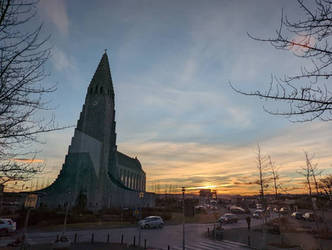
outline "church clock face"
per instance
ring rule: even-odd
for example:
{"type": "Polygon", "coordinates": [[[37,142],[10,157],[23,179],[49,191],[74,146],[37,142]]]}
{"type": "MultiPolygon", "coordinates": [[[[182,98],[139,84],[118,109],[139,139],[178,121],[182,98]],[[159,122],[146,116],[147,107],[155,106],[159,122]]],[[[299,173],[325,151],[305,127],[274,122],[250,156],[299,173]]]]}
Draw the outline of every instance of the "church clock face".
{"type": "Polygon", "coordinates": [[[95,101],[93,101],[92,105],[95,106],[99,103],[98,102],[96,99],[95,101]]]}

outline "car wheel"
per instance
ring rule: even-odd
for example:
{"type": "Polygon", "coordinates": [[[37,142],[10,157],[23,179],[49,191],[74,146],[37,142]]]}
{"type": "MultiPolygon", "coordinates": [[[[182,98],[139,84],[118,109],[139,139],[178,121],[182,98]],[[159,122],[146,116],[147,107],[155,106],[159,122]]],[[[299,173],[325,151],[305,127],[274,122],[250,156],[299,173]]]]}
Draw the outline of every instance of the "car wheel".
{"type": "Polygon", "coordinates": [[[150,227],[147,223],[144,227],[145,229],[149,229],[150,227]]]}
{"type": "Polygon", "coordinates": [[[159,228],[163,228],[163,223],[161,223],[160,225],[159,223],[159,228]]]}

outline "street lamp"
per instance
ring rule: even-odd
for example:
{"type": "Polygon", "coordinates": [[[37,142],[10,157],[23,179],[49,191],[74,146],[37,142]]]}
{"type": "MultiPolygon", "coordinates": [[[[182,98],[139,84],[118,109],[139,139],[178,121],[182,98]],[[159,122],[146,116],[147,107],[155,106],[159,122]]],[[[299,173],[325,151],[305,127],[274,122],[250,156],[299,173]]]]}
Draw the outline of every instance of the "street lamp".
{"type": "MultiPolygon", "coordinates": [[[[139,218],[141,221],[142,217],[142,201],[144,197],[144,192],[139,192],[140,208],[140,213],[139,218]]],[[[140,248],[141,244],[141,227],[139,222],[138,224],[139,230],[139,234],[138,245],[140,248]]]]}
{"type": "Polygon", "coordinates": [[[67,219],[69,211],[69,209],[71,201],[72,196],[71,195],[71,191],[67,191],[67,198],[66,196],[67,200],[66,198],[67,201],[65,202],[66,208],[64,221],[64,225],[63,229],[62,236],[65,236],[67,223],[67,219]]]}
{"type": "Polygon", "coordinates": [[[185,187],[182,187],[182,199],[183,203],[182,201],[183,205],[182,207],[183,209],[183,219],[182,226],[183,236],[182,249],[185,250],[185,195],[184,197],[185,193],[185,187]]]}

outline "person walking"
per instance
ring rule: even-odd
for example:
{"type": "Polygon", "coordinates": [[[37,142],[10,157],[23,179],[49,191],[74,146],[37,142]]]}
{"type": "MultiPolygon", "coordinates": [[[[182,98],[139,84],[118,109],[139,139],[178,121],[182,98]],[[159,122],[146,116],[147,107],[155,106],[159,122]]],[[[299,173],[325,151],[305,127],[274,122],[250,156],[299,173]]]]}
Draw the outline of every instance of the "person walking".
{"type": "Polygon", "coordinates": [[[250,230],[251,219],[250,216],[247,216],[246,219],[248,227],[248,230],[250,230]]]}

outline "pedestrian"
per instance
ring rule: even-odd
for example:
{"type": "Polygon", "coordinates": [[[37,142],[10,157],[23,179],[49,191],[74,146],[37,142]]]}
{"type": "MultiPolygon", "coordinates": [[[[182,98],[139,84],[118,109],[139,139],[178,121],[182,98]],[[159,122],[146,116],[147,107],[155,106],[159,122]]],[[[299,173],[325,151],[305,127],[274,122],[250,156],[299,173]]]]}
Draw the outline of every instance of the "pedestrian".
{"type": "Polygon", "coordinates": [[[251,219],[250,216],[247,216],[246,219],[248,227],[248,230],[250,230],[251,219]]]}

